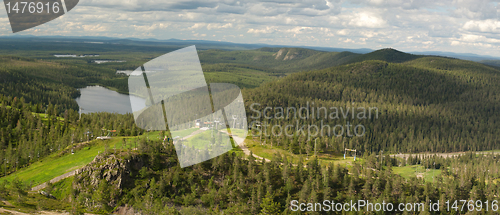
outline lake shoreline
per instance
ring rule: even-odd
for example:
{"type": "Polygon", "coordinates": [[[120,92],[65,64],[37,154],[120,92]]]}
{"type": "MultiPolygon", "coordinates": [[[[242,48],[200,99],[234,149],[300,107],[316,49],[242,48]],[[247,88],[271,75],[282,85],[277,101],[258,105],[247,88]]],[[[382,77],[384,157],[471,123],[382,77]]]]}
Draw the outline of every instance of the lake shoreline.
{"type": "Polygon", "coordinates": [[[105,112],[124,114],[131,113],[135,110],[139,110],[144,109],[146,100],[143,98],[133,95],[122,93],[117,91],[112,88],[97,84],[93,85],[90,85],[84,88],[79,88],[80,96],[74,99],[82,110],[82,113],[105,112]]]}

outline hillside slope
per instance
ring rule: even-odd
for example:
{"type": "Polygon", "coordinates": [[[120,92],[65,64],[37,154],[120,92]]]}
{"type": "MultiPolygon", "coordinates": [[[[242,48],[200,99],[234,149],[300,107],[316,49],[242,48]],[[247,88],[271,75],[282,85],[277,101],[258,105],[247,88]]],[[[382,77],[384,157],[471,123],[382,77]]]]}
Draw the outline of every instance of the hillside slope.
{"type": "Polygon", "coordinates": [[[260,48],[262,49],[239,51],[207,50],[199,53],[201,62],[205,64],[227,64],[225,63],[233,64],[259,66],[273,72],[292,73],[296,72],[318,70],[351,63],[360,62],[367,60],[380,60],[388,62],[401,63],[419,58],[423,56],[404,53],[393,49],[383,49],[365,54],[358,54],[350,52],[325,52],[300,48],[260,48]]]}
{"type": "Polygon", "coordinates": [[[257,65],[260,67],[265,68],[271,71],[277,71],[285,73],[289,73],[303,71],[308,71],[332,67],[349,61],[360,54],[348,52],[325,52],[300,48],[262,48],[256,50],[234,51],[211,50],[200,52],[200,61],[204,64],[225,63],[249,65],[257,65]]]}

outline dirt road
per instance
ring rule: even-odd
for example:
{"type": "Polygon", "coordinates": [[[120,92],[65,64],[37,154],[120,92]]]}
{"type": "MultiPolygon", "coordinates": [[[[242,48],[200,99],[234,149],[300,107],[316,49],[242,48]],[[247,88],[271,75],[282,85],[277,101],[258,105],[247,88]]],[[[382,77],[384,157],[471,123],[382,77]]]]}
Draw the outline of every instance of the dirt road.
{"type": "MultiPolygon", "coordinates": [[[[420,156],[435,156],[433,155],[439,156],[445,158],[449,158],[455,156],[463,155],[468,153],[470,152],[452,152],[450,153],[423,153],[411,154],[413,157],[417,155],[420,156]]],[[[409,154],[393,154],[389,155],[392,157],[395,156],[399,158],[408,159],[408,157],[411,155],[409,154]]],[[[478,154],[491,154],[492,152],[485,152],[484,152],[479,151],[474,153],[478,154]]],[[[500,152],[493,152],[494,155],[495,154],[500,154],[500,152]]]]}

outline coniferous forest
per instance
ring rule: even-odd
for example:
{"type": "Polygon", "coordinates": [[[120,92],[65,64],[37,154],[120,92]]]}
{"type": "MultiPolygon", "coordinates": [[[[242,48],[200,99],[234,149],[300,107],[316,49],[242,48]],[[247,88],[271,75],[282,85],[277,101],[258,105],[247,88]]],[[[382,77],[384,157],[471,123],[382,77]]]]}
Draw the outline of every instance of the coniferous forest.
{"type": "MultiPolygon", "coordinates": [[[[500,169],[498,152],[500,127],[500,69],[475,62],[435,56],[411,55],[391,49],[385,49],[366,54],[343,52],[327,52],[290,48],[265,48],[245,51],[215,50],[200,50],[199,56],[208,83],[234,83],[242,89],[248,124],[249,132],[244,147],[235,147],[230,151],[207,161],[185,168],[180,167],[175,146],[185,142],[173,140],[177,136],[187,136],[198,129],[190,128],[175,134],[169,132],[144,130],[137,127],[132,114],[101,113],[79,114],[75,98],[80,95],[79,87],[101,85],[119,92],[128,92],[127,76],[116,74],[116,70],[133,70],[162,52],[176,47],[159,47],[142,58],[117,54],[113,51],[96,49],[107,59],[127,59],[126,64],[91,65],[89,59],[54,59],[50,53],[41,52],[38,57],[0,56],[0,207],[32,214],[38,211],[56,211],[74,214],[397,214],[498,214],[500,169]],[[375,211],[363,207],[356,211],[332,211],[337,205],[361,200],[378,205],[392,203],[393,210],[375,211]],[[352,125],[350,134],[336,135],[332,132],[303,132],[296,127],[309,128],[312,124],[318,128],[352,125]],[[363,125],[364,135],[351,135],[356,125],[363,125]],[[295,108],[301,117],[287,117],[287,108],[295,108]],[[356,149],[356,158],[349,154],[343,159],[345,148],[356,149]],[[52,183],[51,179],[70,172],[75,174],[52,183]],[[363,109],[373,111],[371,116],[361,114],[363,109]],[[97,137],[109,137],[111,140],[96,140],[97,137]],[[43,184],[41,190],[32,189],[43,184]],[[400,211],[401,203],[407,211],[400,211]],[[281,135],[275,135],[278,127],[281,135]]],[[[211,142],[217,142],[221,132],[213,127],[208,128],[211,142]]],[[[144,53],[144,48],[126,47],[129,52],[144,53]]]]}

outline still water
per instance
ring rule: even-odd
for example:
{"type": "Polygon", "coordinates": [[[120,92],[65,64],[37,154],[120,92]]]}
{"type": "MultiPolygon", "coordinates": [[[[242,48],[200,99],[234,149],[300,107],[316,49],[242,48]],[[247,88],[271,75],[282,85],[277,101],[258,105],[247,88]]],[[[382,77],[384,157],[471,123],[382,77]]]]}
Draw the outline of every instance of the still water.
{"type": "Polygon", "coordinates": [[[88,86],[88,87],[80,89],[81,93],[80,97],[76,98],[76,101],[82,109],[82,113],[103,112],[119,113],[122,114],[128,113],[132,113],[132,105],[139,110],[145,107],[145,99],[136,96],[130,95],[121,94],[115,91],[110,90],[104,87],[98,86],[88,86]]]}

